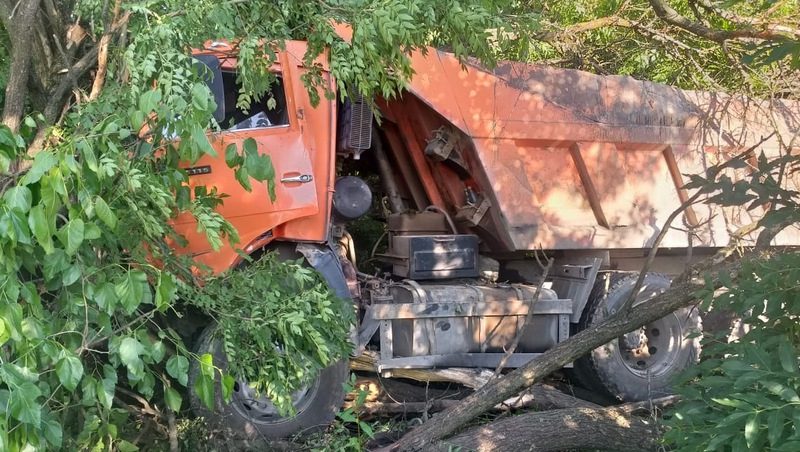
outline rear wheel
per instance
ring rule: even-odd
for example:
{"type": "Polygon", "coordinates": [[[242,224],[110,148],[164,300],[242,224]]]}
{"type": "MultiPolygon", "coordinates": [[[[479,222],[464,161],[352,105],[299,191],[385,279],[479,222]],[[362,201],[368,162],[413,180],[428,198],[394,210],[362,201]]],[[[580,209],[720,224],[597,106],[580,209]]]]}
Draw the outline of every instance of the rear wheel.
{"type": "MultiPolygon", "coordinates": [[[[293,393],[292,400],[297,415],[289,417],[280,416],[274,404],[267,397],[257,394],[245,381],[236,381],[229,404],[224,401],[221,383],[218,372],[214,387],[215,393],[213,410],[209,410],[194,392],[190,388],[190,400],[193,411],[214,426],[221,429],[230,437],[248,440],[264,439],[269,440],[284,438],[299,433],[309,433],[325,427],[331,423],[344,400],[344,384],[348,375],[347,361],[341,361],[321,371],[315,379],[293,393]]],[[[217,325],[211,325],[204,330],[197,342],[196,352],[201,355],[207,353],[212,355],[215,367],[226,370],[228,362],[219,340],[213,336],[217,325]]],[[[200,364],[196,360],[191,363],[189,375],[189,389],[200,376],[200,364]]]]}
{"type": "MultiPolygon", "coordinates": [[[[693,308],[684,308],[618,338],[580,358],[575,364],[575,371],[582,383],[589,389],[621,401],[639,401],[671,394],[671,382],[675,376],[697,361],[700,351],[699,338],[687,337],[701,330],[700,318],[693,308]]],[[[611,279],[600,279],[582,316],[579,326],[581,330],[617,312],[635,287],[638,275],[609,273],[604,276],[611,279]]],[[[635,299],[635,304],[643,303],[669,288],[671,279],[659,274],[647,274],[641,289],[635,299]]]]}

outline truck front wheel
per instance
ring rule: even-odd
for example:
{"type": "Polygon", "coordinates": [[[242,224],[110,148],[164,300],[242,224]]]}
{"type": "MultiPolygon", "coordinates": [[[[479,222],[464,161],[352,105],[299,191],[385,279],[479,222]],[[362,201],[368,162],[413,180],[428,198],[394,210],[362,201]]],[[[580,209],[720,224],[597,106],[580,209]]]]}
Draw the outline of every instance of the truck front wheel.
{"type": "MultiPolygon", "coordinates": [[[[579,379],[589,389],[622,401],[640,401],[671,394],[671,382],[675,376],[697,361],[700,351],[700,339],[692,334],[701,331],[701,320],[695,309],[684,308],[628,334],[622,336],[580,358],[575,364],[575,371],[579,379]]],[[[581,330],[615,313],[627,299],[636,285],[637,274],[607,273],[600,278],[578,325],[581,330]]],[[[641,289],[635,298],[635,304],[643,303],[670,288],[670,279],[663,275],[650,273],[646,275],[641,289]]]]}
{"type": "MultiPolygon", "coordinates": [[[[320,372],[315,379],[293,393],[292,400],[297,414],[290,417],[281,417],[276,408],[268,398],[258,394],[245,382],[235,382],[230,402],[225,402],[222,395],[222,386],[218,371],[215,385],[214,410],[209,410],[192,389],[200,374],[200,367],[197,361],[193,359],[189,373],[190,402],[194,413],[203,418],[212,426],[221,429],[227,437],[245,440],[271,440],[285,438],[295,434],[309,433],[325,427],[331,423],[344,401],[344,384],[348,375],[347,360],[338,362],[320,372]]],[[[213,358],[214,366],[227,371],[228,362],[219,340],[213,336],[217,326],[213,324],[204,330],[197,342],[196,353],[200,355],[210,353],[213,358]]]]}

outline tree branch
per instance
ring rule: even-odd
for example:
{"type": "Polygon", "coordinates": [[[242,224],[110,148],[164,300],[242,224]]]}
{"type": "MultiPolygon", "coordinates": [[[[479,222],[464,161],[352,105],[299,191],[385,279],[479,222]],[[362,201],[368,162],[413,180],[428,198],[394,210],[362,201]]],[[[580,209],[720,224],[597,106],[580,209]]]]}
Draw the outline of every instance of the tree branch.
{"type": "Polygon", "coordinates": [[[682,15],[671,6],[667,0],[648,0],[655,13],[660,19],[669,24],[683,29],[701,37],[720,43],[729,40],[748,38],[765,40],[788,39],[796,40],[800,39],[800,30],[783,25],[769,24],[764,24],[757,29],[751,25],[738,23],[739,28],[731,30],[724,30],[711,28],[699,22],[695,22],[682,15]]]}
{"type": "MultiPolygon", "coordinates": [[[[45,110],[45,118],[49,124],[54,123],[57,115],[60,110],[64,97],[69,90],[70,86],[89,69],[93,67],[100,49],[98,45],[90,50],[77,62],[72,66],[65,77],[63,78],[51,97],[51,101],[45,110]]],[[[116,34],[128,20],[130,16],[130,12],[126,12],[120,19],[106,34],[116,34]]]]}
{"type": "MultiPolygon", "coordinates": [[[[101,92],[105,82],[107,70],[108,50],[111,37],[110,33],[105,33],[101,38],[98,46],[97,71],[88,100],[95,100],[101,92]]],[[[116,0],[112,14],[112,18],[106,26],[108,28],[108,24],[116,24],[118,20],[121,6],[121,0],[116,0]]]]}
{"type": "Polygon", "coordinates": [[[483,451],[506,450],[557,450],[590,449],[646,451],[656,450],[660,434],[660,427],[645,417],[676,402],[675,395],[641,403],[633,403],[604,408],[598,406],[561,409],[525,413],[467,429],[451,439],[438,443],[438,450],[452,450],[452,446],[460,447],[466,450],[483,451]],[[637,417],[640,412],[644,417],[637,417]]]}

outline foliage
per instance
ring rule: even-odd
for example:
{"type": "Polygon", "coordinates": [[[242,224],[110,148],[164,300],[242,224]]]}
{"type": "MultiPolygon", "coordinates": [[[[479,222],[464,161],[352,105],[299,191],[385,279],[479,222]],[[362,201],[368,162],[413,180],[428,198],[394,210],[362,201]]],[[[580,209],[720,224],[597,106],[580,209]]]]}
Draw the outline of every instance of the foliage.
{"type": "MultiPolygon", "coordinates": [[[[605,74],[631,75],[637,78],[668,84],[688,89],[743,91],[753,95],[773,95],[797,97],[800,90],[790,72],[800,66],[800,42],[797,34],[793,38],[781,36],[770,39],[727,40],[723,44],[679,27],[673,26],[658,18],[650,0],[581,0],[567,2],[546,0],[520,3],[516,13],[528,17],[528,28],[512,29],[515,37],[523,36],[528,39],[517,39],[506,56],[511,59],[543,62],[547,64],[605,74]]],[[[797,19],[800,6],[796,0],[705,2],[688,0],[669,0],[665,2],[689,20],[714,30],[759,29],[771,26],[799,29],[797,19]]]]}
{"type": "Polygon", "coordinates": [[[315,437],[308,440],[311,451],[358,452],[365,450],[366,443],[375,438],[375,428],[380,426],[370,424],[359,417],[359,410],[364,404],[369,393],[366,389],[357,386],[355,374],[351,374],[349,381],[345,383],[345,393],[355,393],[355,398],[351,405],[339,412],[336,420],[321,437],[316,445],[315,437]]]}
{"type": "MultiPolygon", "coordinates": [[[[238,71],[244,87],[239,100],[242,105],[264,93],[273,77],[268,71],[275,52],[269,41],[280,47],[284,39],[306,39],[310,43],[304,79],[312,93],[321,93],[313,85],[321,80],[316,58],[328,47],[332,74],[342,87],[351,86],[363,93],[395,94],[410,73],[406,51],[426,45],[449,45],[461,55],[474,55],[490,61],[492,50],[486,43],[486,30],[497,21],[493,4],[470,0],[406,1],[194,1],[178,0],[122,1],[119,16],[112,13],[114,1],[80,0],[56,3],[56,19],[46,10],[36,17],[50,25],[23,30],[34,45],[31,78],[41,75],[25,102],[31,114],[17,134],[0,127],[0,183],[0,338],[3,342],[0,396],[0,449],[135,449],[119,436],[129,419],[128,404],[121,401],[123,387],[137,399],[176,411],[181,407],[189,359],[196,359],[163,319],[184,315],[188,309],[202,308],[223,325],[226,350],[236,357],[231,371],[242,378],[251,373],[266,392],[280,401],[288,389],[342,353],[346,318],[336,315],[335,302],[324,295],[310,271],[268,259],[239,275],[228,274],[208,282],[203,290],[195,289],[197,264],[172,250],[183,241],[169,223],[177,213],[190,213],[213,249],[237,242],[237,232],[214,210],[222,201],[221,193],[201,187],[189,193],[186,173],[178,164],[221,152],[210,145],[207,135],[215,106],[210,92],[194,69],[187,49],[202,47],[207,39],[227,39],[239,48],[238,71]],[[106,76],[96,80],[77,64],[106,37],[110,42],[106,76]],[[56,25],[73,23],[89,35],[84,40],[67,43],[56,25]],[[348,43],[335,33],[332,21],[350,24],[355,33],[348,43]],[[105,82],[99,96],[88,100],[91,84],[105,82]],[[290,286],[311,289],[298,296],[285,293],[287,280],[290,286]],[[75,101],[58,96],[58,87],[65,82],[75,101]],[[267,321],[245,333],[259,315],[267,321]],[[54,27],[52,35],[37,36],[37,32],[54,27]],[[178,302],[178,293],[195,295],[178,302]]],[[[245,187],[274,184],[270,160],[259,157],[251,142],[240,149],[225,149],[225,158],[245,187]]],[[[0,74],[8,73],[11,58],[2,58],[0,74]]],[[[9,50],[1,30],[0,56],[9,50]]]]}
{"type": "MultiPolygon", "coordinates": [[[[228,373],[241,381],[248,381],[251,387],[264,393],[286,414],[291,410],[291,392],[316,375],[318,371],[349,355],[351,347],[348,341],[349,332],[354,320],[354,312],[348,302],[334,298],[318,273],[303,264],[302,260],[280,264],[276,255],[267,253],[243,269],[235,270],[207,279],[202,287],[183,285],[179,291],[182,300],[186,300],[214,318],[218,326],[216,334],[229,361],[228,373]]],[[[209,396],[204,402],[212,409],[213,404],[214,372],[210,369],[197,382],[199,394],[209,396]]],[[[234,380],[223,378],[223,382],[231,386],[234,380]]],[[[211,359],[204,356],[201,361],[211,359]]]]}
{"type": "MultiPolygon", "coordinates": [[[[736,279],[723,280],[724,288],[716,289],[710,284],[697,296],[704,301],[700,309],[728,310],[741,317],[745,334],[732,342],[727,341],[728,331],[703,337],[703,362],[685,373],[677,389],[683,400],[672,413],[665,439],[680,450],[796,450],[800,445],[800,370],[797,359],[800,342],[798,293],[800,277],[800,254],[789,252],[743,262],[736,279]]],[[[724,207],[739,206],[751,211],[766,209],[757,224],[765,229],[778,228],[795,223],[800,216],[800,192],[783,188],[781,181],[797,162],[797,157],[792,155],[770,159],[761,153],[754,167],[748,163],[750,153],[746,152],[726,163],[711,168],[705,176],[694,176],[687,187],[699,189],[712,194],[707,201],[724,207]],[[734,182],[730,172],[750,166],[750,176],[734,182]]]]}
{"type": "Polygon", "coordinates": [[[725,292],[715,296],[711,293],[705,294],[708,301],[745,316],[743,320],[749,331],[734,343],[727,343],[724,338],[705,338],[704,343],[704,361],[685,377],[691,384],[682,385],[680,392],[685,401],[677,407],[669,424],[672,428],[666,433],[666,440],[678,445],[679,450],[779,450],[788,451],[797,450],[800,445],[800,373],[797,360],[800,343],[800,327],[797,321],[800,312],[798,284],[800,280],[800,256],[792,253],[778,256],[768,262],[758,260],[745,263],[737,282],[728,285],[725,292]]]}

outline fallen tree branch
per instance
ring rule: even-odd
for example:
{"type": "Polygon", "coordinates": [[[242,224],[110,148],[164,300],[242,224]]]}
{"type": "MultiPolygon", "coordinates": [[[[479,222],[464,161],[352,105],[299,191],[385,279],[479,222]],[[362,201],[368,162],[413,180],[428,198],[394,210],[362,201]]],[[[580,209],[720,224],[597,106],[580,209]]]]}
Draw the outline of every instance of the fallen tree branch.
{"type": "Polygon", "coordinates": [[[728,30],[710,28],[701,22],[693,21],[682,15],[669,4],[668,0],[648,0],[655,13],[660,19],[669,24],[685,30],[698,36],[720,43],[728,40],[743,39],[778,40],[790,39],[795,40],[800,39],[800,30],[782,25],[765,25],[757,27],[738,24],[739,28],[728,30]]]}
{"type": "Polygon", "coordinates": [[[669,398],[605,408],[578,408],[531,412],[501,419],[488,424],[471,428],[450,439],[438,443],[431,449],[445,451],[457,447],[472,451],[523,450],[550,451],[578,449],[601,449],[619,451],[649,451],[656,450],[661,431],[655,420],[636,416],[641,410],[644,403],[657,409],[675,401],[669,398]]]}

